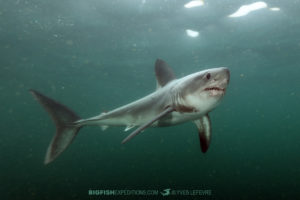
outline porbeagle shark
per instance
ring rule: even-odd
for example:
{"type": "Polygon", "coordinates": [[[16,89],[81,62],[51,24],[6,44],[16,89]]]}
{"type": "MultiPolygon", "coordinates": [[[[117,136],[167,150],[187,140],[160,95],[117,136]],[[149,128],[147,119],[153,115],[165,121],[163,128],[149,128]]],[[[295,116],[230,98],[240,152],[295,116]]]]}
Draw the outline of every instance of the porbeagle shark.
{"type": "Polygon", "coordinates": [[[48,97],[33,89],[29,90],[32,94],[50,115],[56,126],[56,132],[47,150],[45,158],[44,164],[48,164],[58,157],[71,143],[81,128],[87,125],[98,125],[104,128],[110,126],[126,126],[125,131],[135,127],[139,127],[126,137],[121,143],[125,143],[144,130],[149,127],[158,127],[171,126],[189,121],[193,121],[196,125],[198,132],[200,142],[200,146],[203,153],[207,152],[211,139],[211,123],[208,113],[214,109],[218,105],[225,94],[230,78],[230,73],[228,69],[223,67],[210,69],[194,73],[177,80],[172,70],[167,63],[160,59],[157,59],[155,65],[155,71],[157,82],[157,89],[152,93],[144,97],[133,102],[108,112],[102,113],[100,115],[86,119],[82,119],[70,109],[64,105],[48,97]]]}

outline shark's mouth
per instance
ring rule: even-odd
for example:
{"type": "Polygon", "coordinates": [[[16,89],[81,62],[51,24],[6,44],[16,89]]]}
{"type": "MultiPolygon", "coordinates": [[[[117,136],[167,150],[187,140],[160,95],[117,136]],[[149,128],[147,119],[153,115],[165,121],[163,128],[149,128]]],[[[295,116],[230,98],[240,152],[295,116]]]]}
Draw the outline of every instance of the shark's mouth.
{"type": "Polygon", "coordinates": [[[225,88],[221,89],[223,88],[215,87],[211,87],[203,89],[206,91],[220,91],[224,92],[227,90],[225,88]]]}

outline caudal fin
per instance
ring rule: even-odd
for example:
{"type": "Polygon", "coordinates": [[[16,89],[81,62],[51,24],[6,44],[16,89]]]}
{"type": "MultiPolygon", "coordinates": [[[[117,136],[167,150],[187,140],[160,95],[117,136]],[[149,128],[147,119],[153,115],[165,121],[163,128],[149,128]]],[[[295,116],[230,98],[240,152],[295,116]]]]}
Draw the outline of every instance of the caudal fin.
{"type": "Polygon", "coordinates": [[[56,126],[56,132],[49,146],[45,157],[44,164],[47,164],[51,162],[59,156],[71,143],[77,134],[81,127],[72,123],[80,119],[74,112],[65,106],[54,100],[42,94],[35,90],[30,90],[31,93],[45,109],[50,115],[56,126]]]}

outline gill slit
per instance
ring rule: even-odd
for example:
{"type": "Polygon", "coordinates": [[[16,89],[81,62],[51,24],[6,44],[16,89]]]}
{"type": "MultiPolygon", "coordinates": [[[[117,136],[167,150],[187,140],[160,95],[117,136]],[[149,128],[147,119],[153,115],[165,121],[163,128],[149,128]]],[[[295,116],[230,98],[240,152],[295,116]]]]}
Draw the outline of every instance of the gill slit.
{"type": "Polygon", "coordinates": [[[172,105],[175,110],[177,110],[177,108],[179,108],[182,102],[181,103],[182,98],[179,92],[177,91],[175,91],[175,95],[173,95],[172,100],[172,105]]]}

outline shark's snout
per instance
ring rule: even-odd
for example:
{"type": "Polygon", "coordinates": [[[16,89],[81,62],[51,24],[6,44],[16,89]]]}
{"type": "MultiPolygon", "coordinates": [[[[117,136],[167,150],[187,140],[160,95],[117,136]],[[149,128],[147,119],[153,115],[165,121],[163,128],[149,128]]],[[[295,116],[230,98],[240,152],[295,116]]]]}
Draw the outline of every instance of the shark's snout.
{"type": "Polygon", "coordinates": [[[230,73],[229,69],[225,67],[221,67],[221,68],[210,69],[212,70],[208,72],[209,76],[206,75],[206,77],[213,77],[208,79],[210,79],[211,80],[207,80],[207,84],[205,88],[204,87],[204,91],[208,92],[210,96],[222,96],[225,94],[227,86],[228,86],[230,78],[230,73]]]}
{"type": "Polygon", "coordinates": [[[230,78],[230,72],[228,68],[225,68],[223,69],[226,76],[227,84],[229,84],[230,78]]]}
{"type": "Polygon", "coordinates": [[[229,83],[230,79],[230,72],[228,68],[224,67],[220,68],[219,67],[220,71],[218,73],[217,71],[216,78],[217,76],[216,83],[217,81],[220,85],[221,87],[222,85],[223,89],[227,89],[226,88],[229,83]]]}
{"type": "Polygon", "coordinates": [[[222,78],[226,79],[227,83],[229,83],[230,77],[230,72],[228,68],[226,67],[220,67],[222,68],[217,68],[218,70],[217,74],[219,74],[219,77],[222,78]]]}

